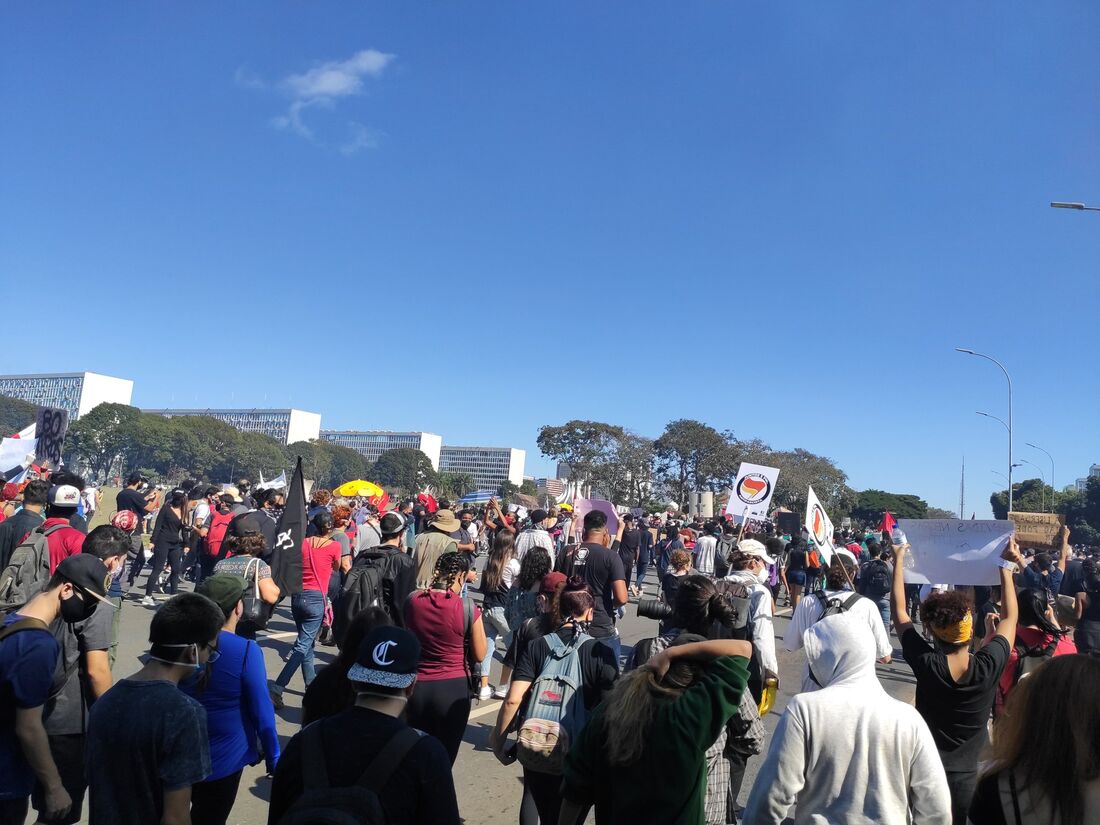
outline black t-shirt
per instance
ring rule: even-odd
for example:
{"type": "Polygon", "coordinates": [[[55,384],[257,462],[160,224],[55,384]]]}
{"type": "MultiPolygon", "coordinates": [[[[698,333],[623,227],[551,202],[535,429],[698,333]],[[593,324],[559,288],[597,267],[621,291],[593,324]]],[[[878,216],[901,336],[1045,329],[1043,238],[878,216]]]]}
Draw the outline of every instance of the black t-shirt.
{"type": "Polygon", "coordinates": [[[623,563],[625,569],[632,568],[637,559],[641,542],[641,531],[635,527],[624,532],[620,542],[618,553],[623,563]]]}
{"type": "MultiPolygon", "coordinates": [[[[449,756],[442,744],[432,736],[424,735],[402,760],[379,795],[388,822],[392,825],[457,825],[460,821],[449,756]]],[[[329,783],[331,787],[347,787],[355,784],[387,741],[407,725],[404,721],[366,708],[354,707],[320,721],[329,783]]],[[[292,738],[279,759],[271,789],[268,823],[274,825],[303,792],[302,743],[299,734],[292,738]]]]}
{"type": "Polygon", "coordinates": [[[917,679],[915,706],[930,728],[946,770],[966,770],[975,768],[980,750],[987,740],[986,730],[1000,678],[1009,658],[1009,648],[1003,637],[997,635],[972,656],[969,670],[959,683],[951,677],[946,655],[938,651],[912,627],[901,636],[903,655],[917,679]]]}
{"type": "Polygon", "coordinates": [[[507,667],[514,669],[517,663],[532,642],[544,635],[543,628],[543,617],[539,615],[525,620],[513,634],[507,650],[503,659],[503,664],[507,667]]]}
{"type": "Polygon", "coordinates": [[[626,580],[623,562],[618,554],[598,544],[584,543],[578,547],[572,560],[571,571],[566,575],[577,575],[583,578],[594,598],[594,614],[589,629],[590,635],[597,639],[612,637],[615,623],[614,619],[613,582],[626,580]]]}
{"type": "Polygon", "coordinates": [[[262,511],[257,510],[236,515],[231,519],[227,527],[226,536],[240,537],[250,532],[254,532],[258,530],[265,540],[266,551],[271,551],[274,547],[276,536],[276,522],[262,511]]]}
{"type": "MultiPolygon", "coordinates": [[[[611,689],[618,675],[616,658],[611,648],[595,639],[589,639],[582,643],[578,650],[583,683],[584,701],[587,710],[592,710],[602,701],[604,694],[611,689]]],[[[550,659],[551,651],[545,636],[541,636],[529,643],[517,662],[511,678],[515,681],[534,682],[550,659]]],[[[563,642],[569,643],[573,637],[573,627],[564,627],[555,632],[563,642]]]]}
{"type": "Polygon", "coordinates": [[[133,489],[127,488],[119,492],[116,499],[116,511],[130,510],[138,516],[139,520],[145,517],[147,514],[145,509],[148,504],[144,495],[133,489]]]}

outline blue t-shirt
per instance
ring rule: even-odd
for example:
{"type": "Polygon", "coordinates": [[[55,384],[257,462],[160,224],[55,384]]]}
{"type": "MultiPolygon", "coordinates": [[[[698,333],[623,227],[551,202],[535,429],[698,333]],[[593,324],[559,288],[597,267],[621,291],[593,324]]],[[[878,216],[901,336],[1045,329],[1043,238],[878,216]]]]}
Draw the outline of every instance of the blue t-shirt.
{"type": "MultiPolygon", "coordinates": [[[[58,643],[48,630],[31,629],[18,632],[0,642],[0,799],[23,799],[31,793],[35,779],[15,733],[16,710],[44,706],[50,694],[59,653],[58,643]]],[[[24,617],[16,613],[5,617],[3,624],[4,628],[24,617]]]]}
{"type": "Polygon", "coordinates": [[[198,692],[194,678],[181,683],[180,690],[197,700],[206,710],[211,767],[207,782],[223,778],[259,761],[258,741],[262,746],[268,769],[273,771],[279,756],[279,743],[273,706],[268,693],[263,653],[256,643],[222,629],[218,642],[219,658],[209,667],[211,671],[205,690],[198,692]]]}

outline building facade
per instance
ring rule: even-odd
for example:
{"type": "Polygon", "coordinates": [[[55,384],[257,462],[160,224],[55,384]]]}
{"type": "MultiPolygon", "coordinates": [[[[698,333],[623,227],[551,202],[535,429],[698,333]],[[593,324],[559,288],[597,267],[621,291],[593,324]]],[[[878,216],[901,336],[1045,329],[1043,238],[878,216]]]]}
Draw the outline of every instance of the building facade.
{"type": "Polygon", "coordinates": [[[441,436],[435,434],[423,432],[353,431],[330,431],[321,431],[322,439],[360,452],[368,461],[375,462],[385,452],[396,449],[409,448],[420,450],[429,458],[434,469],[439,470],[442,442],[441,436]]]}
{"type": "Polygon", "coordinates": [[[15,375],[0,376],[0,395],[16,398],[41,406],[65,409],[72,420],[78,418],[102,403],[116,403],[130,405],[134,381],[90,372],[79,373],[15,375]]]}
{"type": "Polygon", "coordinates": [[[264,434],[286,444],[319,439],[321,414],[293,409],[148,409],[143,412],[161,415],[170,418],[180,416],[207,416],[223,421],[242,432],[264,434]]]}
{"type": "Polygon", "coordinates": [[[473,479],[478,490],[495,490],[506,480],[518,486],[522,484],[525,458],[525,451],[512,448],[480,447],[473,446],[443,446],[440,455],[439,471],[444,472],[469,474],[473,479]]]}

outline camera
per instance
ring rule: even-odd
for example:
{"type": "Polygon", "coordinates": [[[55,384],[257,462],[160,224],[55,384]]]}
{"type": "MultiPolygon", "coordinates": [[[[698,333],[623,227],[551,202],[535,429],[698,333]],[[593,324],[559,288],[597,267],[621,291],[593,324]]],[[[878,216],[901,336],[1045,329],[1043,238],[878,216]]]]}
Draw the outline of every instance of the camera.
{"type": "Polygon", "coordinates": [[[675,615],[672,607],[657,599],[643,599],[638,601],[637,612],[637,616],[663,621],[671,620],[675,615]]]}

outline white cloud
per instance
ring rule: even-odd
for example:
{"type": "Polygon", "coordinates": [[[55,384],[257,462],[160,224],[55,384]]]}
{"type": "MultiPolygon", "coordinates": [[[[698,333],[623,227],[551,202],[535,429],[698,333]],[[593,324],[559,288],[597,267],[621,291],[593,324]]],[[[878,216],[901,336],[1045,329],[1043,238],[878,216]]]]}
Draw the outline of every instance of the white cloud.
{"type": "MultiPolygon", "coordinates": [[[[246,67],[239,68],[234,75],[237,87],[252,90],[275,88],[290,98],[287,110],[270,121],[275,128],[290,131],[315,144],[322,145],[315,132],[303,119],[303,114],[310,108],[333,108],[338,100],[363,94],[365,78],[378,79],[396,56],[373,49],[364,49],[345,60],[325,62],[304,72],[289,75],[271,87],[258,75],[246,67]]],[[[352,155],[364,149],[377,147],[381,134],[353,120],[350,125],[350,136],[338,147],[341,154],[352,155]]]]}

